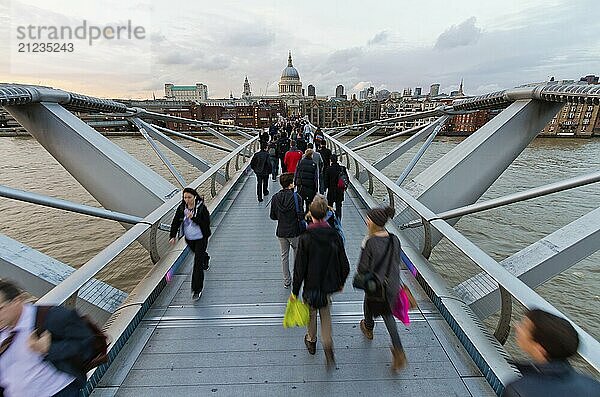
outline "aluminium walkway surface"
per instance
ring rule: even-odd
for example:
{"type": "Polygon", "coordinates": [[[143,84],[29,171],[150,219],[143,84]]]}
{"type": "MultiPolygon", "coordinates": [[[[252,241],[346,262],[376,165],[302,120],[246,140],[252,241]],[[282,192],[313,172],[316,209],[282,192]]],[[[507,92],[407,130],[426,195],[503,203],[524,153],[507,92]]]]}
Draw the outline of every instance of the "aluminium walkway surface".
{"type": "MultiPolygon", "coordinates": [[[[351,283],[365,230],[361,204],[349,191],[343,207],[343,224],[347,240],[347,251],[351,266],[351,272],[343,292],[334,296],[332,315],[336,367],[328,371],[320,342],[315,356],[308,355],[303,342],[304,328],[284,329],[281,324],[289,290],[283,288],[278,243],[274,235],[275,223],[268,218],[268,201],[258,204],[256,198],[256,180],[253,175],[238,185],[222,214],[213,214],[216,225],[208,247],[211,258],[211,268],[206,274],[204,293],[198,302],[192,302],[190,292],[190,257],[155,302],[98,385],[91,396],[177,396],[206,395],[225,396],[384,395],[407,396],[491,396],[495,395],[448,326],[411,276],[402,274],[419,302],[419,309],[411,312],[411,325],[397,324],[409,363],[405,369],[397,373],[390,371],[390,340],[383,322],[377,321],[374,341],[365,340],[357,325],[362,317],[362,292],[353,290],[351,283]]],[[[271,194],[280,189],[270,181],[271,194]]]]}

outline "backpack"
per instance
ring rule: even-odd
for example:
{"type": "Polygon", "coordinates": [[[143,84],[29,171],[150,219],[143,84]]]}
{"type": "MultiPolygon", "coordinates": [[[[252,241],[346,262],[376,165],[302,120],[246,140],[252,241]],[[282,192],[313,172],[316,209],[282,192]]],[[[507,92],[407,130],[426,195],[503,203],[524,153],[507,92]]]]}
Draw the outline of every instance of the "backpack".
{"type": "Polygon", "coordinates": [[[347,189],[349,185],[349,180],[347,172],[345,167],[341,167],[341,169],[338,176],[338,181],[337,185],[338,189],[343,190],[347,190],[347,189]]]}
{"type": "MultiPolygon", "coordinates": [[[[77,313],[84,323],[92,332],[94,336],[94,339],[91,344],[93,353],[90,359],[84,362],[79,363],[81,370],[86,373],[92,369],[100,365],[108,362],[108,336],[86,315],[81,316],[77,313]]],[[[40,334],[46,329],[43,327],[49,310],[54,306],[37,306],[37,309],[35,325],[38,333],[40,334]]]]}
{"type": "Polygon", "coordinates": [[[331,209],[328,209],[325,219],[328,223],[338,234],[342,240],[342,242],[345,246],[345,237],[341,223],[335,214],[331,209]]]}

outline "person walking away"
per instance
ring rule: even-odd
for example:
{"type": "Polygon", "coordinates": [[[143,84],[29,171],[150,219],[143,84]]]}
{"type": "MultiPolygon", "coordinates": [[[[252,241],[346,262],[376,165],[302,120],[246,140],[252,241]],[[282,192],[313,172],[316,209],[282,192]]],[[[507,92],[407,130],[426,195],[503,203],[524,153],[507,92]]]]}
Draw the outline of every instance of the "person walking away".
{"type": "Polygon", "coordinates": [[[176,210],[171,226],[170,233],[170,242],[173,246],[179,238],[183,236],[190,249],[194,254],[194,261],[191,286],[192,300],[196,301],[200,299],[202,293],[204,281],[204,270],[208,270],[208,255],[206,251],[209,238],[211,234],[210,223],[210,215],[202,197],[193,188],[185,187],[182,193],[182,201],[176,210]]]}
{"type": "Polygon", "coordinates": [[[36,331],[38,324],[38,307],[28,303],[24,294],[17,285],[7,280],[0,280],[0,395],[8,397],[33,397],[52,396],[79,397],[80,389],[85,386],[86,378],[85,369],[77,363],[84,363],[93,358],[94,352],[93,347],[95,336],[92,330],[75,311],[61,306],[51,306],[46,313],[39,335],[36,331]]]}
{"type": "Polygon", "coordinates": [[[296,146],[296,142],[291,140],[291,146],[289,150],[285,153],[284,162],[286,168],[286,172],[295,173],[298,162],[302,159],[303,152],[299,150],[296,146]]]}
{"type": "Polygon", "coordinates": [[[303,127],[303,137],[307,145],[313,142],[312,131],[312,129],[309,123],[307,122],[306,122],[303,127]]]}
{"type": "Polygon", "coordinates": [[[382,316],[392,342],[392,370],[398,370],[404,367],[407,361],[398,332],[395,320],[392,313],[401,284],[400,279],[400,242],[397,236],[388,233],[384,227],[385,223],[394,216],[395,210],[390,206],[383,208],[375,208],[367,211],[367,222],[368,234],[362,242],[361,249],[357,271],[359,274],[374,273],[382,287],[377,293],[371,295],[366,292],[363,304],[364,319],[360,321],[360,329],[367,339],[373,340],[374,317],[382,316]]]}
{"type": "Polygon", "coordinates": [[[344,199],[345,192],[344,189],[339,187],[339,179],[341,174],[346,172],[345,168],[338,163],[337,155],[333,154],[331,157],[331,165],[325,170],[323,180],[324,178],[324,185],[327,190],[327,198],[329,205],[333,207],[335,204],[335,212],[337,217],[341,222],[342,216],[342,203],[344,199]]]}
{"type": "Polygon", "coordinates": [[[312,158],[313,153],[313,149],[307,149],[304,157],[298,164],[295,174],[294,183],[297,188],[297,192],[304,201],[304,206],[306,213],[317,192],[318,180],[318,173],[317,166],[312,158]]]}
{"type": "Polygon", "coordinates": [[[272,141],[276,140],[275,135],[279,134],[278,133],[278,126],[275,122],[274,124],[270,125],[269,130],[269,134],[271,138],[271,142],[272,141]]]}
{"type": "Polygon", "coordinates": [[[521,350],[532,358],[533,364],[516,364],[523,376],[507,385],[503,392],[502,397],[519,397],[600,396],[600,383],[592,378],[576,372],[566,359],[575,355],[579,346],[579,337],[576,331],[569,321],[555,315],[539,309],[528,310],[522,321],[516,327],[516,341],[521,350]]]}
{"type": "Polygon", "coordinates": [[[304,138],[301,127],[298,127],[296,130],[295,137],[296,141],[296,145],[299,150],[303,152],[305,151],[307,147],[307,143],[304,138]]]}
{"type": "Polygon", "coordinates": [[[288,137],[286,135],[284,130],[282,130],[282,132],[280,136],[277,141],[277,151],[281,165],[282,173],[287,172],[287,168],[286,168],[284,160],[285,158],[285,154],[289,151],[290,147],[290,141],[288,137]]]}
{"type": "Polygon", "coordinates": [[[257,194],[258,202],[263,202],[263,195],[269,195],[268,186],[268,181],[269,175],[272,172],[271,167],[271,163],[269,154],[267,151],[266,146],[261,146],[260,150],[254,154],[250,164],[251,169],[253,170],[256,176],[257,180],[257,194]]]}
{"type": "Polygon", "coordinates": [[[321,321],[321,338],[327,365],[332,366],[335,362],[333,346],[330,308],[331,304],[331,294],[342,290],[349,272],[349,263],[341,239],[337,233],[324,219],[327,209],[327,202],[323,196],[317,195],[309,207],[310,215],[313,221],[299,238],[294,269],[292,297],[298,296],[301,286],[304,285],[302,297],[309,306],[310,317],[304,341],[309,354],[315,354],[317,338],[317,311],[321,321]]]}
{"type": "MultiPolygon", "coordinates": [[[[323,179],[323,160],[321,156],[318,152],[314,151],[313,150],[312,158],[315,163],[317,167],[318,183],[318,189],[317,189],[320,194],[324,194],[323,179]]],[[[309,143],[307,146],[308,149],[314,150],[313,148],[313,144],[309,143]]]]}
{"type": "Polygon", "coordinates": [[[277,135],[275,135],[274,139],[270,141],[268,148],[269,158],[271,166],[271,170],[272,180],[275,182],[278,174],[279,164],[279,154],[277,151],[277,135]]]}
{"type": "Polygon", "coordinates": [[[290,248],[291,247],[295,256],[297,250],[298,240],[298,236],[300,235],[299,220],[305,214],[296,212],[296,207],[294,199],[295,194],[293,181],[294,175],[290,173],[282,173],[279,178],[282,188],[279,192],[275,193],[271,201],[270,218],[277,221],[276,235],[280,245],[283,280],[284,289],[290,287],[292,278],[290,272],[289,260],[290,248]]]}
{"type": "Polygon", "coordinates": [[[270,135],[268,130],[266,129],[264,129],[260,132],[259,137],[260,147],[265,147],[267,146],[270,139],[270,135]]]}
{"type": "Polygon", "coordinates": [[[327,168],[331,165],[331,159],[332,153],[330,149],[326,147],[324,140],[320,145],[318,142],[316,147],[323,160],[323,172],[325,172],[327,168]]]}
{"type": "Polygon", "coordinates": [[[314,138],[313,139],[314,143],[317,148],[320,146],[318,145],[325,145],[325,137],[323,133],[320,128],[317,128],[314,134],[314,138]]]}

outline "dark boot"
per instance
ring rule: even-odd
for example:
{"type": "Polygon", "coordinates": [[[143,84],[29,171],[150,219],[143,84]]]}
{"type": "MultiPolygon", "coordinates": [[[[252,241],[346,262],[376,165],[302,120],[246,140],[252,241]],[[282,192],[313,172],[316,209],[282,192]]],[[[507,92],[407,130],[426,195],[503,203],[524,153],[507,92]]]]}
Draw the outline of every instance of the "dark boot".
{"type": "Polygon", "coordinates": [[[324,351],[326,359],[326,364],[328,367],[333,366],[335,365],[335,361],[333,348],[331,347],[327,348],[324,348],[324,351]]]}
{"type": "Polygon", "coordinates": [[[401,349],[390,347],[393,357],[391,368],[395,371],[399,370],[405,367],[407,363],[407,361],[404,350],[400,348],[401,349]]]}
{"type": "Polygon", "coordinates": [[[306,347],[309,353],[309,354],[314,355],[316,352],[316,341],[312,342],[307,339],[308,335],[305,335],[304,340],[306,347]]]}

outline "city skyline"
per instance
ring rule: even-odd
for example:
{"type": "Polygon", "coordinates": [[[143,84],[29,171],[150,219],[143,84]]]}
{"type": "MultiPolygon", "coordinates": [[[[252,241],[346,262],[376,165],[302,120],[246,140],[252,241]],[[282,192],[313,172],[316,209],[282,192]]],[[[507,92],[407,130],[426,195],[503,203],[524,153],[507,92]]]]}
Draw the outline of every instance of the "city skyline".
{"type": "Polygon", "coordinates": [[[0,7],[0,35],[11,38],[14,33],[11,26],[16,15],[25,15],[29,18],[74,24],[86,19],[99,24],[130,19],[130,15],[144,13],[143,24],[148,36],[147,41],[133,48],[131,43],[101,42],[82,60],[77,53],[65,54],[59,70],[51,70],[50,65],[34,65],[41,69],[27,75],[11,69],[11,40],[2,40],[0,47],[0,81],[47,85],[96,96],[134,98],[163,97],[165,83],[184,84],[206,83],[211,98],[228,97],[231,91],[237,97],[241,96],[245,75],[249,79],[254,95],[276,95],[279,78],[291,51],[304,88],[315,86],[317,95],[333,96],[338,84],[344,85],[348,97],[369,86],[400,92],[405,88],[422,87],[425,94],[432,83],[441,83],[440,92],[450,92],[457,89],[462,77],[466,94],[481,94],[535,81],[544,81],[553,76],[557,79],[575,79],[588,74],[597,74],[600,69],[600,41],[596,34],[600,24],[589,11],[595,6],[593,2],[533,1],[523,4],[516,1],[479,4],[473,1],[460,2],[450,7],[442,1],[430,1],[419,6],[394,2],[378,2],[374,17],[365,16],[364,2],[305,2],[301,5],[276,2],[175,3],[139,2],[134,6],[112,1],[84,5],[68,0],[53,2],[15,0],[0,7]],[[93,65],[94,73],[83,65],[93,65]]]}

